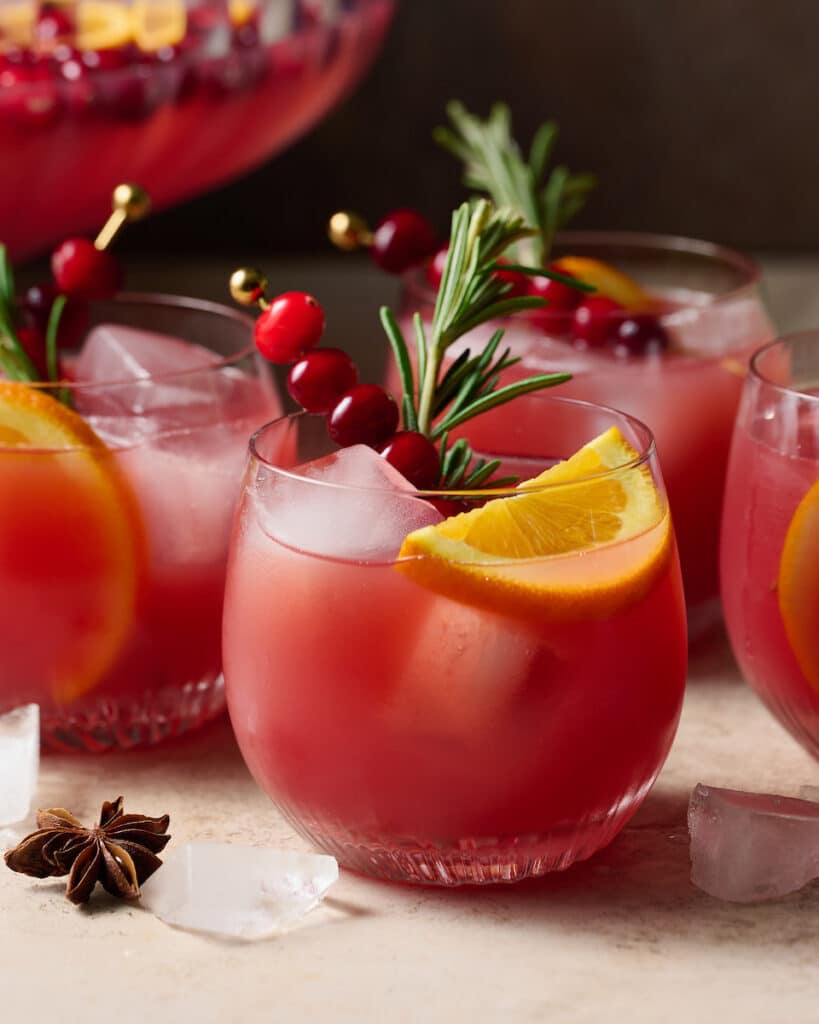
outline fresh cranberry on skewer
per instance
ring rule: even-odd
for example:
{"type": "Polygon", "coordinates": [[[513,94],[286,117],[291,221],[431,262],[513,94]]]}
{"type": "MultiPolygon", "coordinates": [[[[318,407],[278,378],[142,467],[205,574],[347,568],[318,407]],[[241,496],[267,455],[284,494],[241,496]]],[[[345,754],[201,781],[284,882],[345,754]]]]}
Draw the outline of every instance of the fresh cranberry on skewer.
{"type": "Polygon", "coordinates": [[[122,283],[122,270],[116,258],[109,252],[96,248],[93,242],[84,238],[69,238],[52,253],[51,266],[58,292],[66,295],[86,299],[103,299],[112,297],[120,288],[122,283]]]}
{"type": "Polygon", "coordinates": [[[264,357],[275,364],[288,364],[317,345],[323,332],[325,319],[322,308],[314,297],[306,293],[293,291],[284,293],[274,298],[258,317],[255,327],[255,340],[257,348],[264,357]]]}
{"type": "Polygon", "coordinates": [[[294,363],[289,372],[287,380],[288,391],[292,398],[310,413],[327,413],[333,408],[344,393],[356,385],[358,378],[357,370],[351,358],[342,350],[335,348],[318,348],[307,353],[294,363]]]}
{"type": "Polygon", "coordinates": [[[571,326],[571,335],[575,343],[582,347],[597,348],[604,346],[613,334],[626,312],[620,304],[611,299],[601,295],[592,295],[580,303],[574,311],[571,326]]]}
{"type": "Polygon", "coordinates": [[[670,342],[667,332],[656,316],[646,313],[629,313],[618,323],[608,342],[618,355],[644,355],[661,353],[669,347],[670,342]]]}
{"type": "MultiPolygon", "coordinates": [[[[516,271],[510,270],[496,270],[494,276],[505,284],[512,285],[503,297],[506,299],[525,296],[529,293],[529,282],[527,276],[516,271]]],[[[509,262],[500,258],[497,262],[501,264],[509,262]]]]}
{"type": "Polygon", "coordinates": [[[376,227],[372,235],[371,254],[374,261],[381,269],[391,273],[400,274],[414,266],[422,263],[434,253],[438,244],[434,228],[427,218],[417,211],[410,209],[398,209],[385,216],[376,227]]]}
{"type": "Polygon", "coordinates": [[[358,384],[344,393],[332,410],[328,419],[328,432],[332,440],[343,448],[357,444],[365,444],[375,447],[388,439],[396,431],[399,421],[399,411],[394,399],[382,388],[373,384],[358,384]]]}
{"type": "Polygon", "coordinates": [[[440,461],[438,452],[432,441],[424,435],[415,431],[402,431],[393,435],[379,450],[383,457],[394,467],[412,484],[420,490],[430,490],[436,487],[440,479],[440,461]]]}

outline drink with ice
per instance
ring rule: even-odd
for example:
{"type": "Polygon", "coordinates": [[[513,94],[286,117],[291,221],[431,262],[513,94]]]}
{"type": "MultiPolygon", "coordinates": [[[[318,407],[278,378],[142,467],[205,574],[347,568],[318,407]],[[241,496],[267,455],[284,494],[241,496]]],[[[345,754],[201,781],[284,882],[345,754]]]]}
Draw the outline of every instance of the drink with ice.
{"type": "Polygon", "coordinates": [[[772,343],[754,357],[738,415],[730,461],[722,531],[722,587],[727,627],[743,674],[782,723],[809,750],[819,758],[819,506],[819,333],[808,332],[772,343]]]}
{"type": "Polygon", "coordinates": [[[41,705],[44,739],[53,746],[94,750],[154,742],[202,722],[222,709],[220,626],[228,535],[248,434],[281,408],[271,383],[252,351],[251,325],[243,315],[206,303],[166,297],[122,298],[92,305],[93,324],[79,351],[65,355],[62,370],[68,385],[4,385],[0,402],[0,597],[15,612],[0,623],[0,708],[34,700],[41,705]]]}
{"type": "MultiPolygon", "coordinates": [[[[348,866],[388,878],[443,884],[508,881],[568,866],[609,842],[637,808],[665,759],[678,719],[686,665],[685,621],[677,557],[650,434],[639,423],[611,410],[540,396],[539,450],[506,449],[501,436],[493,448],[507,467],[532,477],[615,424],[636,450],[636,458],[583,478],[541,485],[534,494],[555,553],[542,557],[455,555],[449,547],[453,494],[419,493],[377,454],[361,445],[333,453],[320,420],[305,415],[277,420],[255,436],[233,538],[225,605],[225,670],[231,718],[244,756],[256,779],[298,829],[348,866]],[[578,508],[582,519],[594,518],[613,494],[642,494],[648,479],[655,504],[642,529],[623,539],[572,550],[572,529],[555,509],[578,508]]],[[[471,506],[489,511],[492,502],[521,511],[515,544],[525,546],[537,529],[528,492],[498,491],[472,496],[471,506]]]]}

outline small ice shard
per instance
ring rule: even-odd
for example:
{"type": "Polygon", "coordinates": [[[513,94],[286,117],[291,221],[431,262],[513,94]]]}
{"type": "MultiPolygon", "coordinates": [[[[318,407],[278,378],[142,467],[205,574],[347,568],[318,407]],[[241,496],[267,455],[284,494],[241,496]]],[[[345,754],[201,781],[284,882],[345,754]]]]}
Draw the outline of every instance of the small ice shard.
{"type": "Polygon", "coordinates": [[[39,707],[35,703],[18,707],[0,717],[0,826],[13,824],[23,820],[29,813],[37,782],[39,767],[39,746],[40,740],[39,707]]]}
{"type": "Polygon", "coordinates": [[[777,898],[798,890],[819,875],[819,803],[774,795],[750,793],[700,785],[693,790],[688,810],[688,824],[691,840],[692,882],[715,898],[736,902],[753,902],[777,898]]]}
{"type": "Polygon", "coordinates": [[[194,842],[175,850],[142,888],[142,903],[166,924],[229,938],[258,939],[285,931],[320,903],[327,891],[338,880],[338,863],[330,856],[208,842],[194,842]]]}

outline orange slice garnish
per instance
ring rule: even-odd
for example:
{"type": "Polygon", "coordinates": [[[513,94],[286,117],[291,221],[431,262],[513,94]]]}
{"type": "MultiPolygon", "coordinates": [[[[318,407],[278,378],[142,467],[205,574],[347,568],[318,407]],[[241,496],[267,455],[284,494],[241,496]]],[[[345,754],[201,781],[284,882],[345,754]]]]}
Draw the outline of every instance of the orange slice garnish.
{"type": "Polygon", "coordinates": [[[417,583],[453,599],[514,617],[553,621],[604,617],[635,601],[647,591],[666,562],[672,546],[668,513],[647,466],[639,464],[638,454],[613,427],[568,459],[519,486],[520,494],[488,501],[484,506],[407,535],[401,549],[398,569],[417,583]]]}
{"type": "Polygon", "coordinates": [[[778,588],[779,607],[786,633],[798,664],[809,683],[819,692],[819,480],[808,492],[799,504],[788,528],[780,561],[778,588]]]}
{"type": "Polygon", "coordinates": [[[13,684],[48,690],[57,702],[68,703],[97,686],[120,653],[132,627],[144,552],[143,533],[134,499],[109,450],[80,416],[49,396],[23,384],[0,382],[0,587],[6,591],[0,623],[0,647],[10,653],[11,664],[23,678],[10,680],[13,684]]]}
{"type": "Polygon", "coordinates": [[[24,2],[0,3],[0,51],[9,43],[14,46],[26,47],[32,43],[35,21],[35,5],[29,0],[24,2]]]}
{"type": "Polygon", "coordinates": [[[613,300],[629,310],[651,310],[654,304],[652,298],[633,278],[609,264],[599,260],[587,257],[567,256],[555,261],[554,269],[566,271],[582,281],[595,287],[597,293],[613,300]]]}
{"type": "Polygon", "coordinates": [[[102,50],[122,47],[131,42],[133,34],[131,13],[127,6],[114,0],[82,0],[77,9],[76,47],[81,50],[102,50]]]}
{"type": "Polygon", "coordinates": [[[250,22],[255,18],[258,11],[258,3],[254,0],[229,0],[228,8],[231,24],[238,28],[250,22]]]}
{"type": "Polygon", "coordinates": [[[183,3],[166,0],[135,0],[131,7],[131,15],[133,38],[140,49],[146,52],[154,52],[164,47],[176,45],[185,35],[187,26],[186,8],[183,3]]]}

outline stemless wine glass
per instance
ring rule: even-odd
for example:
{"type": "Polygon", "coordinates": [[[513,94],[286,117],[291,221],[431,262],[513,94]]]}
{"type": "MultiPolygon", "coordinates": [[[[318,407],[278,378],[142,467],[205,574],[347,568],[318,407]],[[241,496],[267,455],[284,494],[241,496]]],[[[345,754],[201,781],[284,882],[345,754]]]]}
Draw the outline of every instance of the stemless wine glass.
{"type": "Polygon", "coordinates": [[[230,526],[250,432],[282,410],[266,367],[254,351],[252,321],[241,313],[211,303],[158,295],[124,295],[91,306],[91,329],[81,351],[64,355],[62,370],[68,383],[36,386],[0,381],[0,640],[0,711],[28,701],[40,704],[44,742],[52,747],[95,751],[155,742],[196,726],[224,709],[220,637],[224,580],[230,526]]]}
{"type": "Polygon", "coordinates": [[[733,648],[743,674],[778,719],[814,756],[819,757],[819,331],[814,330],[782,338],[760,349],[752,359],[734,432],[723,516],[721,566],[725,616],[733,648]]]}
{"type": "MultiPolygon", "coordinates": [[[[569,339],[566,312],[543,310],[531,316],[516,315],[507,322],[504,342],[521,361],[504,374],[510,381],[542,372],[569,371],[574,379],[560,387],[562,395],[621,408],[647,424],[655,435],[678,539],[692,638],[708,631],[718,619],[718,545],[724,482],[732,429],[747,364],[753,351],[774,336],[760,296],[758,266],[741,253],[705,241],[646,233],[590,231],[568,231],[557,236],[553,257],[600,261],[630,275],[653,300],[657,318],[670,341],[668,350],[633,356],[613,347],[577,349],[569,339]]],[[[406,319],[417,310],[430,319],[434,297],[422,271],[406,277],[402,311],[406,319]]],[[[503,430],[505,421],[511,427],[521,412],[512,404],[493,429],[503,430]]],[[[540,425],[533,420],[528,428],[537,435],[540,425]]],[[[487,337],[498,325],[481,327],[487,337]]],[[[449,350],[452,358],[458,355],[458,344],[449,350]]],[[[393,367],[389,382],[398,383],[393,367]]],[[[407,337],[413,337],[412,326],[406,326],[407,337]]],[[[612,323],[623,314],[611,313],[612,323]]]]}
{"type": "MultiPolygon", "coordinates": [[[[344,449],[344,477],[337,476],[323,420],[304,414],[282,418],[259,431],[251,441],[249,463],[234,532],[225,601],[224,643],[226,685],[231,718],[244,758],[258,782],[298,831],[351,868],[389,879],[444,885],[512,881],[567,867],[608,843],[636,810],[664,762],[677,725],[686,671],[685,614],[677,554],[651,432],[636,420],[608,408],[537,395],[519,402],[537,402],[541,443],[497,448],[506,469],[528,479],[614,424],[635,449],[634,455],[602,473],[534,490],[548,507],[572,507],[577,495],[652,493],[650,523],[629,538],[543,558],[482,558],[469,564],[422,555],[399,556],[405,534],[439,519],[464,493],[421,493],[386,476],[378,456],[365,448],[344,449]]],[[[521,500],[520,490],[484,492],[466,498],[521,500]]],[[[570,533],[555,525],[555,551],[570,533]]]]}

